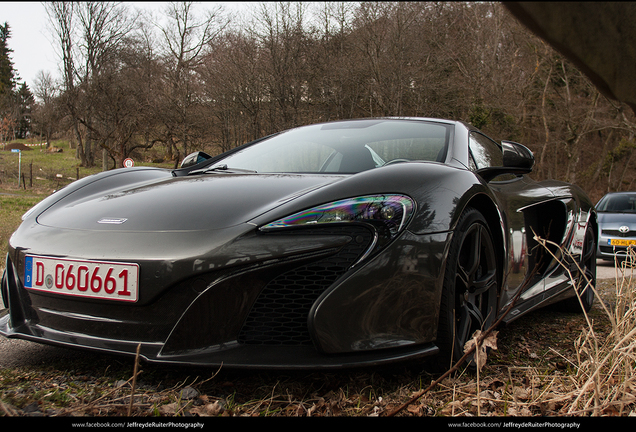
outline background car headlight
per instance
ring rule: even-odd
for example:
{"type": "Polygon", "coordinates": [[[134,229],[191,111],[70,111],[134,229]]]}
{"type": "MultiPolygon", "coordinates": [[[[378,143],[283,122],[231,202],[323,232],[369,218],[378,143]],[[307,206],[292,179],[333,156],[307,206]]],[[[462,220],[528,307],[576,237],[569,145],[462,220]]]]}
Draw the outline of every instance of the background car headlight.
{"type": "Polygon", "coordinates": [[[358,197],[341,200],[315,207],[284,218],[261,227],[261,231],[269,231],[275,229],[335,223],[357,222],[370,224],[374,226],[383,240],[387,241],[396,237],[406,225],[413,213],[415,205],[412,199],[403,195],[392,194],[388,195],[375,195],[358,197]]]}

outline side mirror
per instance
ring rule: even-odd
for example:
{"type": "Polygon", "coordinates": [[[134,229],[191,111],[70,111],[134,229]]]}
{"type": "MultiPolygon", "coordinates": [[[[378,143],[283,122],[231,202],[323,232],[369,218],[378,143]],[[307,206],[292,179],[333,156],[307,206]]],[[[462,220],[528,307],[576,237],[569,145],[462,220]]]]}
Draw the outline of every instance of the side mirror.
{"type": "Polygon", "coordinates": [[[181,163],[180,168],[186,168],[195,165],[204,161],[212,157],[206,153],[201,151],[196,152],[192,153],[185,157],[181,163]]]}
{"type": "Polygon", "coordinates": [[[502,141],[503,155],[503,164],[505,168],[511,168],[515,171],[509,171],[518,174],[526,174],[531,172],[534,166],[535,161],[533,153],[526,147],[521,144],[509,141],[502,141]]]}
{"type": "Polygon", "coordinates": [[[519,175],[531,173],[535,162],[533,153],[526,147],[518,143],[507,141],[502,141],[503,162],[503,166],[493,166],[480,169],[477,172],[487,183],[502,174],[510,174],[519,175]]]}

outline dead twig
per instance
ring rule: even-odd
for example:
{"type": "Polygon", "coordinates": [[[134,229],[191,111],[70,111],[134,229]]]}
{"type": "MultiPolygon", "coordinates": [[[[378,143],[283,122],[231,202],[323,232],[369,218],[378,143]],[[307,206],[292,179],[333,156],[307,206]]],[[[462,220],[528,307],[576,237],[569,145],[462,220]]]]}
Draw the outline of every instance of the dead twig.
{"type": "Polygon", "coordinates": [[[132,387],[131,391],[130,402],[128,412],[128,416],[131,416],[134,402],[134,395],[136,388],[136,380],[138,373],[138,369],[140,353],[141,344],[138,344],[136,352],[135,360],[134,369],[132,380],[132,387]]]}

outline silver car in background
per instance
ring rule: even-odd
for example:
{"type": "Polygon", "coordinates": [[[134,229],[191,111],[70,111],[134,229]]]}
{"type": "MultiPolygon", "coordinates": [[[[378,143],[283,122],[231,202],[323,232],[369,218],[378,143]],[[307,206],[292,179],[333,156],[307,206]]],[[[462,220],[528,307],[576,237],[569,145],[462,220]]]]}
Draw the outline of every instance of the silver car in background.
{"type": "Polygon", "coordinates": [[[606,260],[613,260],[617,257],[622,260],[627,257],[628,248],[636,248],[636,192],[616,192],[606,194],[598,203],[596,207],[598,212],[599,234],[597,257],[606,260]]]}

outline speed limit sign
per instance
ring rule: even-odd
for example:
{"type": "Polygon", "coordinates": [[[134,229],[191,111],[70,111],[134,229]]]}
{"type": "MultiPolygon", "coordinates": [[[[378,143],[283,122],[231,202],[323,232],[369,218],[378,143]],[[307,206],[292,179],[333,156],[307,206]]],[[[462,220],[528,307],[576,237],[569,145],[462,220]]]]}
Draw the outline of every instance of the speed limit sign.
{"type": "Polygon", "coordinates": [[[123,162],[123,166],[127,168],[133,167],[134,166],[134,162],[132,158],[126,158],[123,162]]]}

